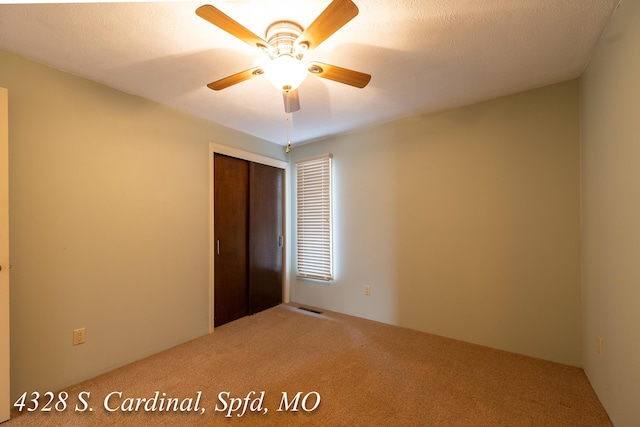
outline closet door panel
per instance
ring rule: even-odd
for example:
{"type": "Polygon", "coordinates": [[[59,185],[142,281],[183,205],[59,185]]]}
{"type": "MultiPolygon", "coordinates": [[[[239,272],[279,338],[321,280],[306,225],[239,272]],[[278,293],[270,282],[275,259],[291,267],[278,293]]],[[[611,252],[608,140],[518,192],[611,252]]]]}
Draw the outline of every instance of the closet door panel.
{"type": "Polygon", "coordinates": [[[249,310],[252,314],[282,303],[282,274],[284,245],[283,230],[283,186],[284,178],[282,169],[251,162],[249,176],[249,310]]]}
{"type": "Polygon", "coordinates": [[[249,165],[246,161],[218,154],[214,155],[214,202],[215,216],[214,221],[215,257],[215,274],[214,293],[215,327],[248,315],[248,211],[249,165]]]}

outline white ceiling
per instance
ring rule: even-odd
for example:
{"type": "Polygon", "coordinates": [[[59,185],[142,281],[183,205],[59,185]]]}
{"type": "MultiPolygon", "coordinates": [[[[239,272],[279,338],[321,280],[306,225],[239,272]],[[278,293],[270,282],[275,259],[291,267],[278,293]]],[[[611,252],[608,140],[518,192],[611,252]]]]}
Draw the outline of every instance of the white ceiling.
{"type": "MultiPolygon", "coordinates": [[[[378,123],[457,107],[579,77],[619,0],[354,0],[361,13],[317,48],[305,56],[305,60],[315,60],[371,74],[373,79],[365,89],[359,89],[310,75],[299,88],[301,110],[292,114],[292,143],[314,140],[378,123]]],[[[0,5],[0,49],[7,50],[72,73],[279,144],[286,144],[286,117],[281,94],[262,76],[217,92],[207,89],[206,84],[259,64],[265,55],[195,15],[195,9],[207,1],[261,37],[271,22],[290,19],[306,28],[331,0],[208,0],[197,2],[169,2],[0,5]]]]}

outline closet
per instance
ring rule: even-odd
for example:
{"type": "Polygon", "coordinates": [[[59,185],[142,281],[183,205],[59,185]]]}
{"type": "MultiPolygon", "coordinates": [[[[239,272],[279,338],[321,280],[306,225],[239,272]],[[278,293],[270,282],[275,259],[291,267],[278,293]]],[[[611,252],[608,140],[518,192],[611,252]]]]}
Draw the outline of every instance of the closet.
{"type": "Polygon", "coordinates": [[[247,315],[252,314],[282,303],[282,292],[284,238],[283,233],[284,173],[283,169],[215,153],[214,161],[214,325],[219,326],[247,315]]]}

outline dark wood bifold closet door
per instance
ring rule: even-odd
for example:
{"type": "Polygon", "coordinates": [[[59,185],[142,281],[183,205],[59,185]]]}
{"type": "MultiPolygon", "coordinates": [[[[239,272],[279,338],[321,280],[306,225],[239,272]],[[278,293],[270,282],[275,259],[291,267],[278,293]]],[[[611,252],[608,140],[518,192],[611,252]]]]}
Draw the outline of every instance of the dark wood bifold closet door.
{"type": "Polygon", "coordinates": [[[240,318],[248,314],[248,194],[249,165],[246,161],[222,155],[216,154],[214,158],[214,204],[215,212],[214,225],[215,263],[214,304],[215,316],[214,325],[218,326],[240,318]]]}
{"type": "Polygon", "coordinates": [[[250,162],[249,187],[249,309],[251,314],[270,308],[282,302],[283,232],[283,170],[274,167],[250,162]]]}

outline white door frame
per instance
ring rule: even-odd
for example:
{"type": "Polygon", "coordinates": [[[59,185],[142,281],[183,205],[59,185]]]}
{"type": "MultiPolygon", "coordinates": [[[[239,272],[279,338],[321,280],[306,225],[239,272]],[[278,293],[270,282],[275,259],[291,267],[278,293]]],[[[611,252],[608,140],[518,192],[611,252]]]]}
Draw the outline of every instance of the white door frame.
{"type": "Polygon", "coordinates": [[[0,399],[0,422],[8,420],[10,416],[10,341],[9,293],[9,203],[8,170],[9,166],[8,157],[8,90],[0,87],[0,269],[0,399]]]}
{"type": "Polygon", "coordinates": [[[287,162],[226,146],[215,143],[209,143],[209,152],[208,156],[209,170],[209,332],[213,332],[214,328],[214,286],[215,280],[214,243],[214,154],[216,153],[279,168],[284,170],[285,178],[285,186],[284,195],[285,201],[284,214],[285,252],[283,260],[283,302],[289,303],[289,294],[290,236],[290,188],[289,163],[287,162]]]}

